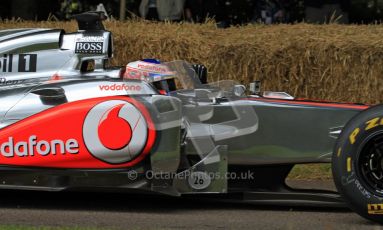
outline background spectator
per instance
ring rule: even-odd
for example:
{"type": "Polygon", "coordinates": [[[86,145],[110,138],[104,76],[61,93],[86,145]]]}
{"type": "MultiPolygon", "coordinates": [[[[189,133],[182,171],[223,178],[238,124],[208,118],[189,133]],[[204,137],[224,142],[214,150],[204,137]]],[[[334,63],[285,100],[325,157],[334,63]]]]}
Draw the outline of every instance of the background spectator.
{"type": "Polygon", "coordinates": [[[216,17],[219,10],[219,5],[217,0],[186,0],[185,5],[185,16],[186,20],[192,22],[201,23],[205,22],[207,18],[212,18],[217,19],[216,17]]]}
{"type": "Polygon", "coordinates": [[[289,22],[288,21],[288,15],[289,15],[287,11],[288,5],[288,1],[278,0],[258,0],[260,1],[256,1],[254,13],[253,21],[258,22],[262,22],[266,24],[279,23],[289,22]]]}
{"type": "Polygon", "coordinates": [[[171,21],[180,21],[182,18],[184,7],[184,0],[142,0],[140,6],[139,10],[141,17],[151,20],[156,20],[158,19],[162,21],[168,20],[171,21]]]}
{"type": "Polygon", "coordinates": [[[61,2],[60,14],[61,13],[60,18],[66,20],[70,20],[72,15],[78,14],[82,12],[83,10],[82,4],[80,0],[65,0],[61,2]]]}
{"type": "Polygon", "coordinates": [[[141,2],[140,9],[140,13],[142,17],[148,20],[159,20],[159,17],[157,7],[157,1],[155,0],[146,0],[148,1],[142,0],[141,2]]]}
{"type": "Polygon", "coordinates": [[[223,15],[222,20],[227,22],[228,25],[240,25],[244,24],[249,23],[253,16],[253,10],[254,0],[224,0],[223,3],[223,15]]]}
{"type": "Polygon", "coordinates": [[[374,23],[378,22],[381,23],[383,18],[383,0],[352,0],[350,6],[349,15],[349,19],[351,23],[374,23]]]}
{"type": "Polygon", "coordinates": [[[336,21],[339,23],[348,23],[349,0],[305,0],[305,21],[313,23],[327,23],[333,20],[337,19],[336,21]]]}

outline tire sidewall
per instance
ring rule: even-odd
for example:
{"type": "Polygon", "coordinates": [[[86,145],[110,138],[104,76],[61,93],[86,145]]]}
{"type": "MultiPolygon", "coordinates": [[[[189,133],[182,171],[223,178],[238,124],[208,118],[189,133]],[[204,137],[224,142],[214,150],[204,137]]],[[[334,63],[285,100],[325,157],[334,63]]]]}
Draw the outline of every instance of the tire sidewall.
{"type": "Polygon", "coordinates": [[[348,122],[342,132],[335,146],[332,162],[332,165],[334,180],[338,190],[352,209],[362,216],[369,219],[383,224],[383,214],[369,214],[369,207],[371,210],[371,205],[380,208],[381,204],[383,208],[383,195],[376,192],[367,184],[359,169],[359,159],[361,151],[370,138],[376,135],[383,133],[383,106],[376,106],[362,112],[348,122]],[[378,122],[371,125],[371,120],[375,119],[379,118],[378,122]]]}

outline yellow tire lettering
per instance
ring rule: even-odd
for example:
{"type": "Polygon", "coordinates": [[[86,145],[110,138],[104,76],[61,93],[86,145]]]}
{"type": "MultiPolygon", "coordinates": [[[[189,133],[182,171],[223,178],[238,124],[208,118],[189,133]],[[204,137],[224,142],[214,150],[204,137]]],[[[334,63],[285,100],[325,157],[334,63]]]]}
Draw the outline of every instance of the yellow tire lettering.
{"type": "Polygon", "coordinates": [[[367,125],[365,129],[366,131],[368,130],[376,127],[379,126],[379,123],[378,123],[380,119],[379,117],[372,119],[366,122],[366,126],[367,125]]]}
{"type": "Polygon", "coordinates": [[[339,148],[337,153],[337,157],[340,157],[341,153],[341,148],[339,148]]]}
{"type": "Polygon", "coordinates": [[[368,214],[375,215],[383,215],[383,204],[368,204],[368,214]]]}
{"type": "Polygon", "coordinates": [[[351,157],[348,157],[347,160],[347,172],[351,172],[352,168],[352,161],[351,157]]]}
{"type": "Polygon", "coordinates": [[[360,130],[359,128],[356,128],[351,134],[349,137],[350,143],[353,144],[355,143],[357,135],[359,134],[360,130]]]}

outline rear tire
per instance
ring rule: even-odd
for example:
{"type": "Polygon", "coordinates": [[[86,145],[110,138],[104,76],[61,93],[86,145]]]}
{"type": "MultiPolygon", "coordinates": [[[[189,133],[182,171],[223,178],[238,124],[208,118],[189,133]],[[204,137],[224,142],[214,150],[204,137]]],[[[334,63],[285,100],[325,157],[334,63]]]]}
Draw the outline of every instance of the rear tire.
{"type": "Polygon", "coordinates": [[[332,168],[334,180],[339,193],[344,197],[350,208],[360,215],[370,220],[383,224],[383,105],[379,105],[366,110],[362,112],[349,121],[344,128],[335,146],[334,153],[332,159],[332,168]]]}

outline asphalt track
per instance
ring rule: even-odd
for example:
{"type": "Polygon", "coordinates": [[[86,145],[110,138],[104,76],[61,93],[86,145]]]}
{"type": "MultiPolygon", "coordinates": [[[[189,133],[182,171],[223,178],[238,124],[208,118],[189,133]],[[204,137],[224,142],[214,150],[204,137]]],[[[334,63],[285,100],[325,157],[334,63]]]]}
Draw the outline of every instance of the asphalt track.
{"type": "MultiPolygon", "coordinates": [[[[0,226],[15,225],[31,226],[74,227],[87,227],[99,229],[338,229],[352,230],[367,229],[383,229],[382,227],[363,219],[345,208],[336,208],[264,206],[240,203],[229,203],[190,198],[185,199],[157,196],[105,193],[88,193],[82,192],[56,193],[21,191],[1,191],[0,210],[0,226]]],[[[331,188],[331,183],[325,182],[299,182],[302,187],[309,187],[313,184],[331,188]]]]}

